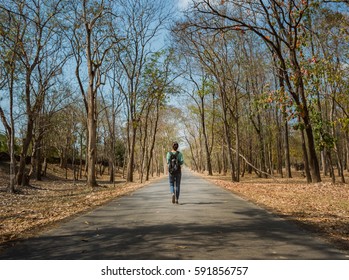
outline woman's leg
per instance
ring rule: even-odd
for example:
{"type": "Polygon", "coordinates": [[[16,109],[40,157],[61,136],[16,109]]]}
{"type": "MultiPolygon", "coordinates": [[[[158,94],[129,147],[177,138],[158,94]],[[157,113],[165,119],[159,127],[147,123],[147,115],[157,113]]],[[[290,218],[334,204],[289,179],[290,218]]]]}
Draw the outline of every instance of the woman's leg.
{"type": "Polygon", "coordinates": [[[175,176],[174,176],[170,174],[169,175],[170,190],[172,203],[175,203],[175,191],[174,187],[175,181],[175,176]]]}
{"type": "Polygon", "coordinates": [[[176,202],[178,203],[179,196],[180,194],[180,189],[181,177],[181,173],[180,171],[177,175],[176,173],[176,181],[175,179],[176,183],[176,202]]]}

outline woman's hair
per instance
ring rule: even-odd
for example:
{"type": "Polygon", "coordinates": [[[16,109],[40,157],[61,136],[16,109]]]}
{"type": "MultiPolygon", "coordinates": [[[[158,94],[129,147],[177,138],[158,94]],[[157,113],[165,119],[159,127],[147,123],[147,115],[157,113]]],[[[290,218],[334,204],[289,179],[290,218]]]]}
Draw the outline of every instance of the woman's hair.
{"type": "Polygon", "coordinates": [[[179,146],[177,142],[173,142],[172,148],[176,151],[177,151],[178,147],[179,146]]]}

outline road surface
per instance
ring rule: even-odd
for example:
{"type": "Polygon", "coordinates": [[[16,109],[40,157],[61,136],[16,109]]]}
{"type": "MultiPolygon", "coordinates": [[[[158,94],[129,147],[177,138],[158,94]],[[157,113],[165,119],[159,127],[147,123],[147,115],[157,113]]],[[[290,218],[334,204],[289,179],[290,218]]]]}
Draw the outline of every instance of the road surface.
{"type": "Polygon", "coordinates": [[[210,260],[225,259],[255,260],[262,259],[270,260],[279,259],[349,259],[348,253],[340,251],[324,241],[289,222],[280,218],[193,174],[188,171],[183,171],[182,188],[179,205],[172,205],[167,178],[160,179],[135,192],[130,195],[118,198],[107,204],[92,211],[60,224],[36,237],[18,243],[15,247],[9,248],[0,252],[0,259],[76,259],[80,260],[91,259],[123,259],[127,260],[156,259],[210,260]]]}

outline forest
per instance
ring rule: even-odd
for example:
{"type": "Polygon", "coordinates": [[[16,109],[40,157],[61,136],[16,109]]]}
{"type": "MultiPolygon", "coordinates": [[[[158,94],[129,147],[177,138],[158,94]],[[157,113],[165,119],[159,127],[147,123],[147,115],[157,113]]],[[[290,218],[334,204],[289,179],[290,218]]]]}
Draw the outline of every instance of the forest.
{"type": "Polygon", "coordinates": [[[179,141],[188,168],[203,173],[228,175],[232,182],[240,182],[247,173],[261,178],[292,178],[294,171],[300,171],[306,183],[318,183],[328,177],[333,182],[346,183],[346,173],[349,169],[349,32],[348,1],[273,1],[195,0],[179,10],[175,1],[167,0],[0,0],[0,115],[2,124],[0,137],[1,165],[9,174],[6,186],[7,192],[16,193],[33,180],[42,180],[49,164],[59,164],[61,168],[71,170],[75,180],[85,180],[88,187],[96,187],[98,175],[108,172],[109,182],[114,182],[117,169],[127,182],[146,181],[151,177],[166,173],[165,155],[174,140],[179,141]]]}

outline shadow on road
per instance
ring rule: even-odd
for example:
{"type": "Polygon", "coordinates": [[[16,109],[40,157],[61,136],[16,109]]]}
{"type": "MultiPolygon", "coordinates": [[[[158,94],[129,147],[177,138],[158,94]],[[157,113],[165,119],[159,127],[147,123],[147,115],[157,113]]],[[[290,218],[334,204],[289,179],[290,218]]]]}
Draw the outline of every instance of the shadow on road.
{"type": "Polygon", "coordinates": [[[301,256],[307,256],[309,251],[318,251],[322,253],[312,258],[310,254],[309,259],[337,259],[342,257],[336,251],[327,247],[320,243],[314,242],[299,235],[298,229],[290,230],[285,235],[284,224],[278,220],[263,220],[264,212],[254,210],[237,213],[241,216],[239,220],[226,223],[219,221],[214,224],[203,224],[199,223],[181,224],[139,225],[132,227],[121,227],[115,226],[99,228],[99,225],[90,224],[88,229],[78,230],[60,235],[36,237],[5,252],[0,259],[125,259],[134,260],[157,259],[243,259],[264,259],[273,259],[277,258],[288,259],[297,259],[301,256]],[[251,217],[259,218],[252,222],[251,217]]]}
{"type": "Polygon", "coordinates": [[[207,181],[187,173],[184,177],[179,206],[171,204],[167,178],[151,184],[144,188],[128,196],[118,199],[93,211],[62,224],[55,229],[45,233],[40,236],[19,242],[16,246],[0,251],[0,259],[125,259],[130,260],[165,259],[348,259],[348,256],[283,219],[279,218],[256,206],[239,198],[227,191],[213,185],[207,181]]]}

